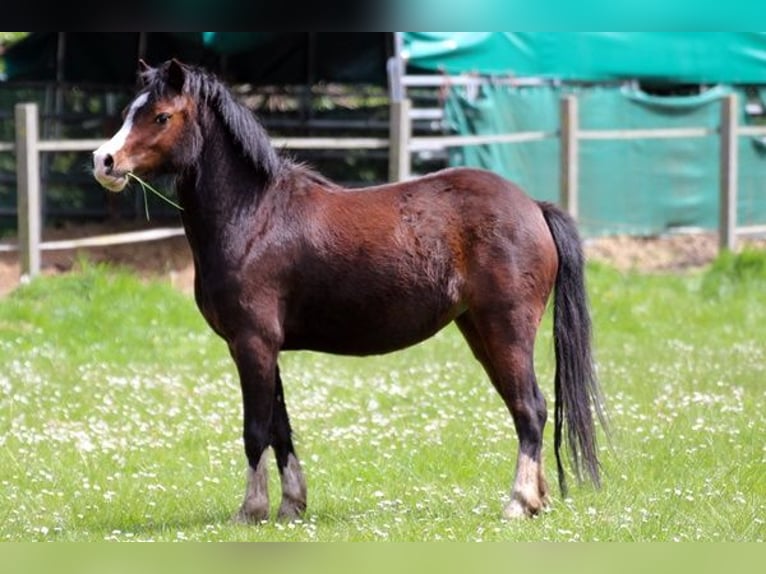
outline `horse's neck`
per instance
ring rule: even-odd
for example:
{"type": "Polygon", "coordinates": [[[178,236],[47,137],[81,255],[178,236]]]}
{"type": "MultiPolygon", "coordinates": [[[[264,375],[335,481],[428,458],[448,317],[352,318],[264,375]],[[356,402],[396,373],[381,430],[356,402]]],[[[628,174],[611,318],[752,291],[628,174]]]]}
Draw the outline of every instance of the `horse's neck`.
{"type": "Polygon", "coordinates": [[[178,178],[177,189],[184,209],[183,219],[190,245],[196,256],[203,258],[206,252],[212,257],[240,256],[239,247],[244,248],[246,230],[251,227],[267,186],[263,176],[250,160],[243,157],[235,142],[225,136],[220,126],[205,128],[205,140],[198,161],[178,178]]]}

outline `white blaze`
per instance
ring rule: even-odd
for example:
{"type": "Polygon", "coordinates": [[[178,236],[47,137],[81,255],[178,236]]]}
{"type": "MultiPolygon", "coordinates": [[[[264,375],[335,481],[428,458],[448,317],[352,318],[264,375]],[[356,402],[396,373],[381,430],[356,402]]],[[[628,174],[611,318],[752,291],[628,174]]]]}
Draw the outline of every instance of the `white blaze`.
{"type": "Polygon", "coordinates": [[[109,155],[114,156],[124,145],[133,126],[133,121],[136,111],[142,107],[148,99],[148,94],[144,93],[137,97],[131,105],[127,113],[123,124],[119,131],[107,142],[94,151],[94,164],[98,170],[103,168],[105,158],[109,155]]]}

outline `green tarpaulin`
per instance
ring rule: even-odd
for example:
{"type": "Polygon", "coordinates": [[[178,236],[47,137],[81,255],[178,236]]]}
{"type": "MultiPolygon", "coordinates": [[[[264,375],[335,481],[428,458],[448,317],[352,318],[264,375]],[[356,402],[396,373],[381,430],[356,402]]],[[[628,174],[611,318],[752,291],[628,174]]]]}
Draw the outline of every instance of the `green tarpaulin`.
{"type": "MultiPolygon", "coordinates": [[[[579,144],[579,222],[585,234],[590,236],[617,233],[650,235],[676,228],[718,228],[719,137],[714,133],[704,138],[623,140],[581,140],[579,144]]],[[[577,94],[580,128],[597,130],[700,127],[715,130],[719,124],[720,96],[733,90],[739,93],[740,102],[747,98],[740,88],[719,86],[697,96],[668,98],[652,96],[631,88],[602,86],[583,88],[546,86],[518,88],[490,84],[484,87],[476,98],[468,97],[463,89],[453,89],[446,102],[446,119],[456,132],[464,134],[510,133],[540,130],[555,133],[559,128],[559,100],[563,94],[577,94]]],[[[523,143],[464,147],[452,150],[450,160],[453,165],[481,166],[505,175],[539,199],[557,201],[559,196],[559,139],[555,137],[546,140],[523,143]]],[[[760,138],[740,137],[738,218],[741,225],[760,224],[766,221],[766,148],[760,138]]]]}
{"type": "MultiPolygon", "coordinates": [[[[765,120],[763,116],[744,113],[748,101],[757,107],[765,101],[766,69],[766,32],[646,32],[542,33],[491,32],[435,33],[405,33],[404,51],[412,70],[436,72],[543,78],[543,86],[512,88],[493,81],[483,85],[477,96],[455,87],[446,100],[446,117],[455,132],[467,135],[559,130],[559,100],[563,94],[575,93],[579,101],[579,120],[581,129],[619,130],[623,129],[704,127],[714,131],[705,138],[622,140],[581,140],[579,144],[579,188],[580,224],[586,236],[615,233],[654,234],[681,227],[717,229],[719,199],[719,141],[715,131],[719,124],[720,96],[733,91],[739,94],[741,125],[765,120]],[[657,88],[672,95],[682,83],[700,87],[702,92],[687,96],[659,96],[657,88]],[[653,95],[641,90],[654,88],[653,95]]],[[[543,141],[452,149],[451,164],[481,166],[506,175],[539,199],[559,200],[559,140],[555,137],[543,141]]],[[[741,225],[766,223],[766,147],[760,138],[740,137],[738,218],[741,225]]]]}
{"type": "Polygon", "coordinates": [[[766,32],[515,32],[408,32],[404,34],[406,55],[411,66],[419,69],[452,73],[473,73],[536,76],[575,81],[601,81],[625,78],[640,78],[677,83],[766,83],[766,32]]]}

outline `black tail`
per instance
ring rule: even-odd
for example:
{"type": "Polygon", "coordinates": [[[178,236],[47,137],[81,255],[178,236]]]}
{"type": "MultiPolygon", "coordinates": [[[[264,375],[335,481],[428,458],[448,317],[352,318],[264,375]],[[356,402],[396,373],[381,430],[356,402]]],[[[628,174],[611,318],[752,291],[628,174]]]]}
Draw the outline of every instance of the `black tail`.
{"type": "Polygon", "coordinates": [[[595,374],[591,350],[591,327],[584,276],[584,259],[581,242],[574,220],[566,213],[552,204],[540,201],[540,206],[551,233],[558,252],[559,261],[555,287],[554,320],[554,340],[556,364],[555,379],[555,414],[554,441],[559,483],[562,496],[566,496],[567,488],[560,452],[562,441],[562,429],[566,421],[568,448],[572,465],[577,479],[581,480],[584,467],[596,487],[600,485],[595,429],[591,404],[605,429],[605,425],[601,404],[601,394],[595,374]]]}

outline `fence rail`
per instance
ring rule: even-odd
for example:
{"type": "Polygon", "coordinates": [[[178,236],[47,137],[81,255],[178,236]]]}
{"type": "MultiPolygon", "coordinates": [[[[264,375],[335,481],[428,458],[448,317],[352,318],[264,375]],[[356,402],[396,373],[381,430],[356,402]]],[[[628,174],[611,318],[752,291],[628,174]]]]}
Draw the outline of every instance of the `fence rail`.
{"type": "Polygon", "coordinates": [[[498,134],[470,136],[428,136],[412,137],[410,140],[409,151],[421,151],[454,147],[458,147],[489,144],[496,143],[516,143],[552,139],[558,136],[557,132],[533,131],[535,132],[522,132],[506,134],[498,134]]]}
{"type": "MultiPolygon", "coordinates": [[[[563,96],[560,103],[560,128],[556,131],[537,131],[484,135],[456,136],[412,136],[412,121],[418,117],[407,98],[390,103],[389,138],[273,138],[272,142],[277,148],[301,149],[389,149],[389,179],[396,181],[411,178],[411,153],[416,152],[495,143],[512,144],[558,138],[561,143],[560,165],[561,177],[560,203],[576,218],[578,213],[579,141],[720,137],[720,201],[719,244],[721,249],[735,249],[737,237],[766,233],[766,225],[738,227],[736,219],[738,172],[738,137],[766,137],[766,126],[739,126],[737,97],[733,94],[722,98],[719,128],[697,127],[644,129],[580,130],[576,95],[563,96]]],[[[40,140],[38,126],[39,113],[36,104],[22,103],[15,106],[16,142],[0,142],[0,152],[16,152],[18,192],[18,245],[1,244],[0,252],[19,250],[23,275],[34,275],[40,271],[41,251],[119,244],[155,240],[183,234],[180,228],[150,230],[44,243],[41,239],[41,212],[39,158],[40,153],[67,151],[90,151],[100,146],[104,139],[56,140],[40,140]]],[[[406,86],[434,85],[434,78],[404,77],[406,86]]],[[[472,76],[446,82],[451,85],[458,83],[471,84],[477,81],[472,76]]]]}
{"type": "MultiPolygon", "coordinates": [[[[156,228],[152,229],[94,236],[77,239],[44,241],[39,242],[39,246],[42,251],[55,251],[94,247],[99,247],[141,242],[155,241],[184,235],[186,231],[181,227],[173,228],[156,228]]],[[[15,252],[20,250],[19,244],[0,244],[0,252],[15,252]]]]}
{"type": "Polygon", "coordinates": [[[585,140],[624,140],[647,139],[681,139],[700,138],[715,135],[718,130],[705,128],[662,128],[642,129],[620,130],[579,130],[577,135],[578,139],[585,140]]]}

